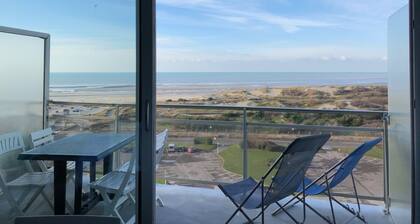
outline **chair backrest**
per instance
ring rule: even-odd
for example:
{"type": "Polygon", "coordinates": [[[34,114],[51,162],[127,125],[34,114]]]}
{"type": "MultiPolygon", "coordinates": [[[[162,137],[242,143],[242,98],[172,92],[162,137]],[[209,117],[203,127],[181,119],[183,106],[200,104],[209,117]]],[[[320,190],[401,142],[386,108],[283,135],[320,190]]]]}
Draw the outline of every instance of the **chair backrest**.
{"type": "Polygon", "coordinates": [[[307,170],[315,155],[329,139],[331,135],[325,134],[317,135],[298,138],[293,141],[272,166],[266,174],[266,178],[273,170],[275,174],[264,198],[264,204],[267,205],[278,201],[294,193],[303,183],[304,177],[307,170]]]}
{"type": "Polygon", "coordinates": [[[355,168],[362,157],[377,144],[382,141],[382,138],[377,138],[366,142],[362,144],[356,149],[352,152],[344,159],[339,167],[335,173],[330,183],[331,188],[339,184],[340,183],[349,176],[354,168],[355,168]]]}
{"type": "MultiPolygon", "coordinates": [[[[54,137],[53,132],[51,128],[47,128],[45,129],[39,130],[31,133],[30,136],[32,144],[32,145],[34,148],[48,144],[53,142],[54,141],[54,137]]],[[[44,172],[48,170],[48,168],[47,164],[43,161],[39,160],[40,161],[37,161],[39,168],[40,166],[41,171],[45,171],[44,172]]]]}
{"type": "Polygon", "coordinates": [[[158,167],[159,162],[160,162],[163,155],[164,147],[167,141],[168,135],[168,129],[165,129],[164,131],[156,135],[156,160],[155,158],[156,163],[156,167],[158,167]]]}
{"type": "Polygon", "coordinates": [[[9,194],[7,187],[6,189],[6,184],[8,180],[13,179],[17,176],[21,175],[25,166],[28,171],[33,171],[32,167],[28,161],[20,161],[16,159],[18,154],[24,151],[25,147],[24,142],[22,136],[19,132],[11,132],[13,133],[8,133],[0,135],[0,188],[4,193],[9,194]]]}
{"type": "Polygon", "coordinates": [[[22,136],[19,132],[11,132],[13,133],[8,133],[0,135],[0,155],[14,150],[25,150],[25,148],[22,136]]]}
{"type": "Polygon", "coordinates": [[[161,132],[156,135],[156,151],[158,151],[162,148],[163,148],[166,143],[168,135],[168,129],[165,129],[165,130],[161,132]]]}
{"type": "Polygon", "coordinates": [[[23,217],[17,217],[15,220],[15,224],[75,224],[73,223],[82,224],[119,224],[121,223],[119,218],[115,217],[103,216],[77,216],[67,215],[65,216],[45,216],[23,217]]]}
{"type": "Polygon", "coordinates": [[[42,130],[36,131],[31,133],[30,136],[32,142],[32,146],[35,147],[41,146],[53,142],[54,140],[53,132],[51,128],[47,128],[42,130]]]}

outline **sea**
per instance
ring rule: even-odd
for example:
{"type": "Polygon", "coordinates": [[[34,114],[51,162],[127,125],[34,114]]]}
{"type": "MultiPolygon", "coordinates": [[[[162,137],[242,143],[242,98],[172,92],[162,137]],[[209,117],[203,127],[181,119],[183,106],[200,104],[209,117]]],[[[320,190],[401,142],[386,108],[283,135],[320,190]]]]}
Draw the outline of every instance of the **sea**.
{"type": "MultiPolygon", "coordinates": [[[[158,91],[171,91],[191,89],[192,90],[196,89],[201,91],[231,88],[247,88],[270,87],[314,86],[331,85],[344,85],[387,84],[387,76],[385,72],[353,72],[349,73],[345,72],[157,72],[157,87],[158,91]]],[[[135,73],[125,72],[101,73],[77,72],[79,73],[57,72],[51,72],[50,79],[50,92],[74,92],[86,90],[99,90],[122,89],[127,88],[131,89],[135,87],[135,73]]]]}

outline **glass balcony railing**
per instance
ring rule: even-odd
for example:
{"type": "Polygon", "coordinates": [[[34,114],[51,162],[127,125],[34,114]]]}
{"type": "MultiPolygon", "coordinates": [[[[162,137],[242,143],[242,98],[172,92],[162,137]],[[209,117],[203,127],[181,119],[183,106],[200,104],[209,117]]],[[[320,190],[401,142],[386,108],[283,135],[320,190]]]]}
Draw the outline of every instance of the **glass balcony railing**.
{"type": "MultiPolygon", "coordinates": [[[[328,133],[332,135],[330,140],[315,158],[307,175],[315,177],[341,159],[363,142],[378,137],[383,137],[384,141],[365,156],[355,171],[360,197],[368,204],[384,204],[388,209],[388,184],[387,139],[388,117],[387,112],[381,111],[306,109],[296,108],[284,108],[200,105],[157,105],[157,132],[168,129],[169,137],[164,154],[157,172],[157,182],[161,183],[194,186],[213,186],[219,183],[233,182],[249,176],[259,179],[262,175],[293,139],[300,136],[323,133],[328,133]]],[[[125,104],[111,104],[56,102],[50,101],[49,106],[49,124],[54,130],[57,136],[64,136],[83,131],[101,132],[108,131],[135,131],[135,105],[125,104]]],[[[352,195],[351,179],[338,187],[334,194],[351,199],[352,195]]],[[[131,152],[122,150],[114,156],[115,167],[129,159],[131,152]]]]}

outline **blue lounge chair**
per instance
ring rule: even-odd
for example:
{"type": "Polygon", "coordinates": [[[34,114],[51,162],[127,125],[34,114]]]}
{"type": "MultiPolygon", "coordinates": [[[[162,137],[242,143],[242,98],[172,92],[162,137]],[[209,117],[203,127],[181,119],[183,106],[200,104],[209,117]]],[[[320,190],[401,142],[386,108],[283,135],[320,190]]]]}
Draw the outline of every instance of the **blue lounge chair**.
{"type": "Polygon", "coordinates": [[[288,206],[292,201],[296,200],[293,205],[299,202],[303,203],[322,218],[329,223],[336,223],[333,204],[333,201],[352,214],[366,224],[365,218],[361,215],[359,198],[354,178],[353,171],[362,157],[376,145],[382,141],[382,138],[376,138],[376,139],[365,142],[343,159],[337,163],[322,175],[314,180],[305,177],[305,189],[301,186],[294,197],[275,211],[272,215],[275,215],[282,211],[284,207],[288,206]],[[358,209],[357,211],[347,205],[345,205],[333,197],[330,190],[332,189],[344,181],[349,175],[352,179],[352,183],[357,203],[358,209]],[[309,195],[319,195],[324,193],[328,196],[330,204],[333,221],[331,222],[328,218],[321,214],[308,204],[304,202],[302,198],[298,198],[302,195],[308,196],[309,195]]]}
{"type": "MultiPolygon", "coordinates": [[[[305,173],[311,162],[314,156],[318,151],[328,140],[331,135],[317,135],[299,138],[292,142],[258,182],[252,178],[248,178],[242,181],[231,184],[218,185],[222,191],[233,203],[237,208],[225,223],[229,223],[238,212],[241,212],[250,223],[257,219],[260,215],[262,223],[264,223],[264,212],[266,208],[275,203],[282,207],[278,202],[282,199],[295,193],[299,186],[303,187],[303,182],[305,177],[305,173]],[[260,213],[252,219],[244,212],[243,208],[248,209],[261,209],[260,213]],[[275,176],[271,179],[271,183],[267,189],[264,185],[267,178],[272,172],[275,172],[275,176]]],[[[291,214],[284,210],[287,215],[296,223],[299,223],[291,214]]],[[[304,221],[306,217],[305,206],[303,206],[304,221]]]]}

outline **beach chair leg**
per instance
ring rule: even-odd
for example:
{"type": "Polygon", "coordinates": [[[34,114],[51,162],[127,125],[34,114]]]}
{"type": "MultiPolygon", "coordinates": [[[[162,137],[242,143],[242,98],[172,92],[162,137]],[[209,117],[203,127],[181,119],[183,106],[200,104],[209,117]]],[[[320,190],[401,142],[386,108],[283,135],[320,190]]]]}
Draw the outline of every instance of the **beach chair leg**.
{"type": "MultiPolygon", "coordinates": [[[[294,196],[288,201],[283,205],[283,208],[287,209],[286,210],[292,207],[298,203],[299,203],[299,199],[298,198],[300,194],[297,194],[294,196]],[[298,200],[296,201],[291,205],[288,205],[296,199],[298,200]]],[[[281,206],[279,202],[275,202],[279,207],[279,208],[274,211],[274,212],[270,215],[275,216],[283,211],[280,207],[280,206],[281,206]]]]}
{"type": "Polygon", "coordinates": [[[219,187],[231,201],[237,208],[234,212],[225,223],[227,224],[230,223],[230,222],[238,212],[241,212],[248,221],[249,223],[253,223],[253,221],[242,209],[242,208],[252,195],[260,186],[260,185],[264,183],[260,182],[259,182],[249,194],[242,202],[239,206],[229,195],[225,193],[224,189],[220,186],[219,187]]]}
{"type": "Polygon", "coordinates": [[[331,211],[333,220],[333,223],[336,224],[335,214],[334,212],[334,208],[333,206],[331,193],[328,179],[328,175],[325,175],[327,188],[328,195],[330,206],[331,211]]]}
{"type": "Polygon", "coordinates": [[[358,212],[356,213],[360,214],[361,213],[361,209],[360,202],[357,189],[356,187],[355,180],[353,173],[352,171],[351,176],[353,187],[353,188],[355,195],[357,203],[358,208],[358,212]]]}
{"type": "Polygon", "coordinates": [[[248,223],[253,223],[253,220],[245,213],[241,207],[242,207],[242,205],[238,205],[235,203],[234,203],[237,207],[237,209],[235,211],[229,218],[226,222],[226,224],[230,223],[230,222],[238,212],[241,212],[248,221],[248,223]]]}
{"type": "Polygon", "coordinates": [[[159,196],[157,196],[156,201],[157,205],[160,207],[164,207],[164,204],[162,200],[159,196]]]}
{"type": "Polygon", "coordinates": [[[301,223],[303,223],[301,224],[305,223],[306,219],[306,191],[305,193],[306,189],[305,191],[304,179],[302,182],[303,188],[302,186],[303,192],[302,190],[303,196],[303,219],[301,223]]]}
{"type": "Polygon", "coordinates": [[[265,218],[264,215],[265,217],[264,210],[265,212],[264,207],[265,207],[264,204],[264,180],[261,185],[261,205],[262,203],[261,208],[261,218],[262,224],[266,223],[263,221],[265,221],[264,218],[265,218]]]}
{"type": "Polygon", "coordinates": [[[352,214],[356,217],[361,221],[364,223],[366,223],[366,222],[365,218],[354,211],[354,209],[351,209],[347,204],[347,206],[342,203],[333,197],[332,196],[332,200],[342,207],[343,208],[352,214]]]}
{"type": "Polygon", "coordinates": [[[345,205],[333,197],[331,195],[332,200],[342,207],[343,208],[352,214],[357,218],[364,223],[367,223],[365,219],[366,218],[361,215],[361,209],[359,196],[358,194],[354,176],[352,171],[351,175],[353,187],[353,189],[355,193],[356,200],[357,202],[358,209],[357,213],[354,209],[347,205],[345,205]]]}
{"type": "Polygon", "coordinates": [[[300,222],[295,219],[283,206],[280,206],[280,209],[291,219],[292,219],[293,222],[297,224],[300,224],[300,222]]]}
{"type": "MultiPolygon", "coordinates": [[[[307,203],[305,202],[307,208],[308,208],[316,214],[325,221],[330,224],[332,224],[330,220],[320,213],[314,208],[307,203]]],[[[296,199],[300,200],[300,202],[304,203],[302,199],[298,198],[296,199]]]]}

